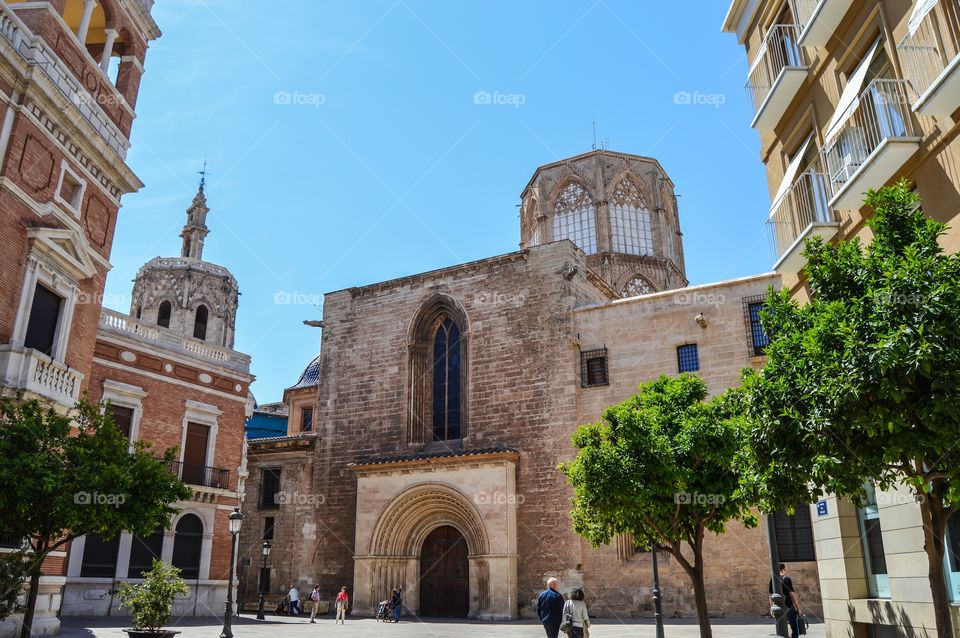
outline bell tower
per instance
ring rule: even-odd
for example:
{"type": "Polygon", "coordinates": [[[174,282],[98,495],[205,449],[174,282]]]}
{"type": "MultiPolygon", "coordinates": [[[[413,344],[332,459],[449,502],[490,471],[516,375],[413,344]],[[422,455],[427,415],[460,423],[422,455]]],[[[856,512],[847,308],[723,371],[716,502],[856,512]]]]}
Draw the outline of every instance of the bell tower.
{"type": "Polygon", "coordinates": [[[624,297],[683,287],[687,284],[676,198],[672,182],[656,159],[601,149],[539,167],[521,194],[521,248],[568,239],[586,253],[588,266],[624,297]]]}
{"type": "Polygon", "coordinates": [[[180,335],[231,348],[234,344],[235,323],[239,294],[237,281],[225,267],[202,259],[204,241],[209,232],[205,220],[209,211],[204,190],[205,184],[202,178],[198,190],[186,212],[187,219],[180,236],[183,240],[180,257],[155,257],[140,268],[134,283],[130,314],[136,318],[175,332],[180,335]]]}

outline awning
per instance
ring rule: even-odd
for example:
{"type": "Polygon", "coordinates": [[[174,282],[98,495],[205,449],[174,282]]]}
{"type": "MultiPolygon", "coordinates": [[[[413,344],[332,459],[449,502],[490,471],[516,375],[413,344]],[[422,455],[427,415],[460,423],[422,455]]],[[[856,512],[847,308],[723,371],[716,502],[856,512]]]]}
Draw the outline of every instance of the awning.
{"type": "Polygon", "coordinates": [[[859,102],[858,98],[863,88],[869,68],[881,42],[879,37],[850,76],[831,119],[824,137],[825,143],[829,143],[849,114],[859,102]]]}
{"type": "Polygon", "coordinates": [[[801,163],[812,140],[812,135],[800,147],[789,164],[786,170],[783,178],[775,195],[772,200],[772,204],[770,214],[773,214],[791,187],[801,167],[801,163]]]}
{"type": "Polygon", "coordinates": [[[916,1],[908,22],[908,37],[914,35],[919,28],[924,18],[937,4],[937,0],[916,0],[916,1]]]}
{"type": "Polygon", "coordinates": [[[752,75],[754,71],[761,63],[764,59],[768,46],[768,40],[766,37],[758,49],[754,60],[748,70],[748,78],[752,75]]]}

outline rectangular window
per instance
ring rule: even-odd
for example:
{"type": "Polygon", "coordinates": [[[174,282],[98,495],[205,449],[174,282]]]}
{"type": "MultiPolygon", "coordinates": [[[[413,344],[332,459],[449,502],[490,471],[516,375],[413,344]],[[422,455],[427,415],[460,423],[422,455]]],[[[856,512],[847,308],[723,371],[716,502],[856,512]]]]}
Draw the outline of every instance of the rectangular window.
{"type": "Polygon", "coordinates": [[[133,408],[111,404],[111,412],[115,423],[118,429],[125,438],[129,439],[131,430],[134,411],[133,408]]]}
{"type": "Polygon", "coordinates": [[[274,537],[275,517],[265,517],[263,520],[263,531],[262,540],[272,540],[274,537]]]}
{"type": "Polygon", "coordinates": [[[301,431],[305,432],[312,431],[313,421],[313,407],[309,406],[302,408],[301,413],[301,431]]]}
{"type": "Polygon", "coordinates": [[[890,598],[889,581],[879,514],[874,486],[868,483],[865,487],[866,497],[863,506],[858,509],[858,516],[860,524],[861,542],[870,594],[874,598],[890,598]]]}
{"type": "Polygon", "coordinates": [[[127,578],[142,578],[142,573],[151,569],[153,560],[161,557],[164,534],[163,527],[157,527],[151,535],[147,537],[133,536],[131,543],[130,557],[128,569],[127,578]]]}
{"type": "Polygon", "coordinates": [[[80,577],[114,578],[116,574],[117,561],[119,548],[119,535],[107,540],[97,534],[88,534],[85,538],[80,577]]]}
{"type": "Polygon", "coordinates": [[[761,324],[760,317],[760,313],[763,308],[766,297],[764,296],[748,297],[743,300],[744,306],[745,321],[747,328],[749,357],[764,356],[766,347],[769,345],[770,341],[761,324]]]}
{"type": "Polygon", "coordinates": [[[678,367],[680,373],[689,372],[697,372],[700,368],[697,344],[686,344],[677,347],[678,367]]]}
{"type": "Polygon", "coordinates": [[[786,511],[779,511],[774,514],[774,524],[780,561],[785,563],[790,562],[816,561],[809,506],[805,504],[797,504],[794,515],[788,515],[786,511]]]}
{"type": "Polygon", "coordinates": [[[607,347],[581,351],[581,387],[609,386],[607,352],[607,347]]]}
{"type": "Polygon", "coordinates": [[[52,357],[63,299],[59,296],[42,285],[38,283],[35,288],[24,344],[24,348],[32,348],[52,357]]]}
{"type": "Polygon", "coordinates": [[[281,481],[281,468],[264,468],[261,473],[260,494],[260,508],[264,509],[271,508],[279,508],[279,502],[277,497],[280,491],[281,481]]]}

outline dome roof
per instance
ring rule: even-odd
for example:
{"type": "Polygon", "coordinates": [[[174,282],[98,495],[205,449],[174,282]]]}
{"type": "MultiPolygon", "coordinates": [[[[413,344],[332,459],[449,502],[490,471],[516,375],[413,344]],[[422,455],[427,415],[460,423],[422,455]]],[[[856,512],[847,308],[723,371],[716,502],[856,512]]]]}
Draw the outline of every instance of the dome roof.
{"type": "Polygon", "coordinates": [[[317,386],[319,382],[320,368],[320,355],[317,355],[306,367],[295,384],[286,390],[293,390],[317,386]]]}

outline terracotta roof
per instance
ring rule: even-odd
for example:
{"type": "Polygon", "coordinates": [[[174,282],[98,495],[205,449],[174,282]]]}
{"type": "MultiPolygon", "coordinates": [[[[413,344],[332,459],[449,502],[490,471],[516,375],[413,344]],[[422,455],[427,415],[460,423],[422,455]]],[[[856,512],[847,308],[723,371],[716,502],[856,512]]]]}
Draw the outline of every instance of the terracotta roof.
{"type": "Polygon", "coordinates": [[[348,467],[379,465],[436,459],[442,459],[481,456],[495,454],[520,454],[517,450],[501,445],[467,450],[445,450],[433,452],[425,451],[406,455],[377,457],[361,462],[348,463],[348,467]]]}

